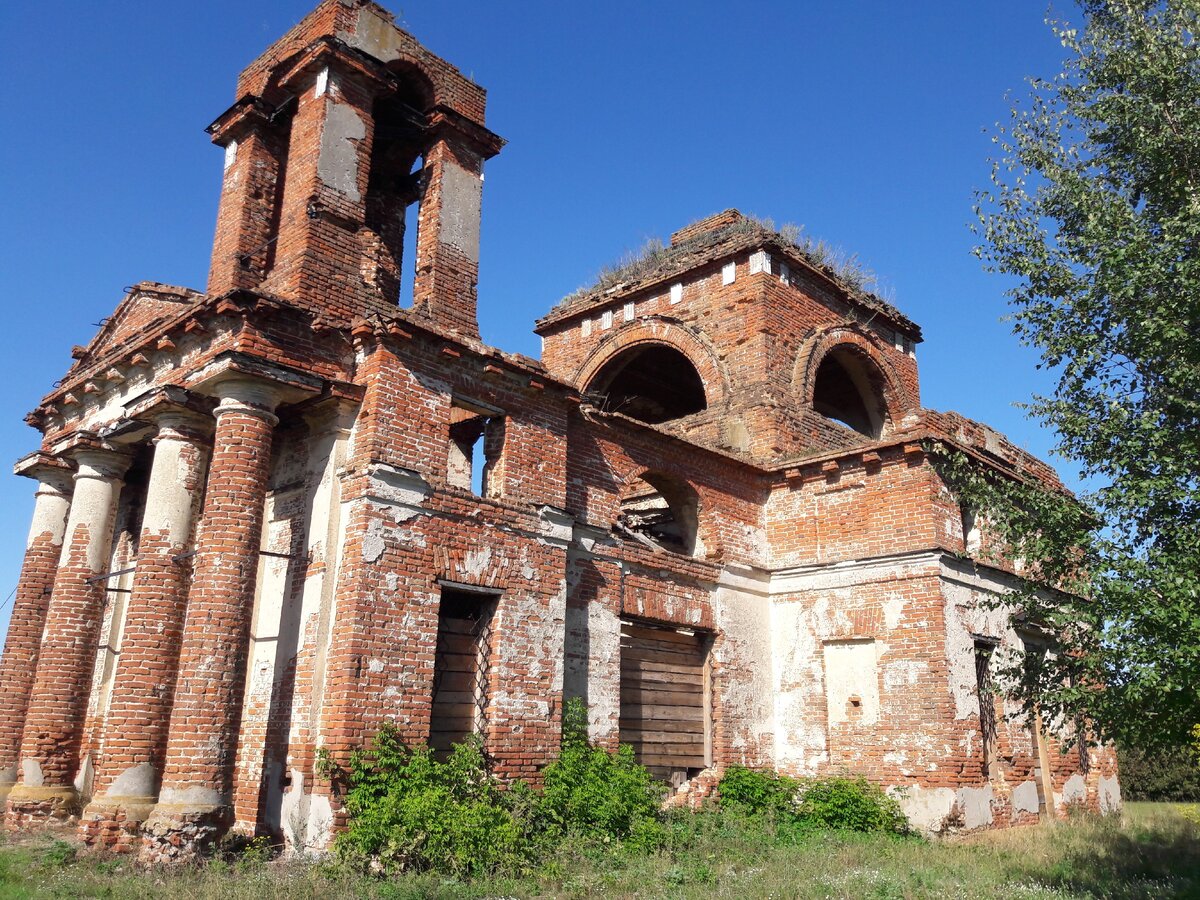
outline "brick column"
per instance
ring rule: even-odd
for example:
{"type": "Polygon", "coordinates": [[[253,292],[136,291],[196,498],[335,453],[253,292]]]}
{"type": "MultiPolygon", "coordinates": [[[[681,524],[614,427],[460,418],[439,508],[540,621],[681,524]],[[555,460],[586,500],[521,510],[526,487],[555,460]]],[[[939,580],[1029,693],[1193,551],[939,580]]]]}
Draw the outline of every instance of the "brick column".
{"type": "Polygon", "coordinates": [[[106,591],[105,581],[94,577],[105,573],[109,565],[116,508],[129,458],[109,450],[91,448],[74,450],[78,471],[57,572],[46,617],[45,631],[26,717],[20,754],[20,781],[10,790],[5,821],[11,827],[54,818],[66,818],[78,813],[78,794],[73,784],[79,764],[78,757],[106,591]]]}
{"type": "Polygon", "coordinates": [[[17,778],[19,753],[29,697],[34,679],[50,596],[61,552],[72,488],[71,469],[64,461],[39,453],[21,460],[15,468],[16,473],[38,480],[33,517],[0,666],[0,776],[0,804],[5,800],[17,778]]]}
{"type": "Polygon", "coordinates": [[[287,138],[286,128],[272,125],[265,110],[256,102],[237,103],[213,128],[215,140],[226,149],[223,182],[207,288],[207,293],[216,294],[239,288],[253,287],[262,281],[275,255],[272,240],[282,186],[282,161],[286,154],[287,138]]]}
{"type": "Polygon", "coordinates": [[[104,724],[103,751],[95,777],[94,798],[84,812],[80,835],[92,845],[128,849],[134,845],[137,828],[154,806],[161,777],[187,599],[190,562],[175,559],[190,547],[195,516],[204,486],[211,420],[188,411],[170,410],[153,415],[157,429],[132,589],[128,602],[120,652],[104,724]]]}
{"type": "Polygon", "coordinates": [[[477,303],[483,155],[466,142],[441,135],[427,148],[424,158],[428,181],[419,211],[414,282],[414,311],[432,320],[438,327],[478,338],[477,303]]]}
{"type": "Polygon", "coordinates": [[[215,411],[217,420],[211,468],[199,530],[192,583],[185,622],[162,783],[157,804],[143,827],[142,859],[148,862],[189,859],[210,847],[233,822],[232,790],[265,499],[278,395],[267,382],[240,378],[223,382],[213,390],[221,400],[215,411]]]}

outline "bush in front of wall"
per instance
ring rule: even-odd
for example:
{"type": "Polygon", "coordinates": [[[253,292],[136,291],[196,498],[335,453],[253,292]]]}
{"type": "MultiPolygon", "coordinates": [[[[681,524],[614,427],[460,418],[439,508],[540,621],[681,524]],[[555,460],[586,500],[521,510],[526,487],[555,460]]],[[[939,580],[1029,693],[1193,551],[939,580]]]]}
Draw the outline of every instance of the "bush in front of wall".
{"type": "Polygon", "coordinates": [[[437,760],[428,746],[405,747],[393,725],[385,724],[376,735],[369,750],[356,751],[350,760],[345,801],[350,823],[335,845],[340,858],[354,868],[392,875],[402,871],[440,871],[460,878],[523,871],[530,867],[537,844],[530,833],[532,822],[519,820],[514,813],[514,802],[526,796],[523,791],[503,791],[488,770],[477,737],[456,745],[447,761],[437,760]]]}
{"type": "Polygon", "coordinates": [[[632,748],[624,744],[615,753],[592,745],[587,738],[587,707],[576,697],[567,702],[563,723],[562,748],[559,757],[544,769],[540,808],[542,820],[559,834],[626,842],[645,849],[652,849],[662,841],[661,810],[663,786],[655,782],[647,769],[636,762],[632,748]]]}
{"type": "Polygon", "coordinates": [[[861,777],[841,776],[807,779],[796,779],[780,775],[772,770],[730,766],[718,786],[721,805],[740,809],[752,816],[773,818],[783,831],[826,829],[909,834],[910,826],[897,801],[878,786],[861,777]]]}

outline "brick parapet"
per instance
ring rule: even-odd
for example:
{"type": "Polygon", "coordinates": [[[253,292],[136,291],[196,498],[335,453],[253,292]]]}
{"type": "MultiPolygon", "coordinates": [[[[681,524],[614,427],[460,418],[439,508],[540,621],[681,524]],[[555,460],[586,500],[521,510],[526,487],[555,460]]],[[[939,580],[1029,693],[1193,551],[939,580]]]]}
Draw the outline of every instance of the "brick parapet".
{"type": "Polygon", "coordinates": [[[463,76],[460,71],[419,44],[412,36],[395,26],[392,14],[373,2],[325,0],[245,69],[238,78],[236,97],[258,96],[277,101],[281,95],[275,80],[278,70],[292,58],[319,39],[332,37],[370,58],[420,70],[433,85],[435,101],[482,125],[485,113],[486,91],[463,76]]]}

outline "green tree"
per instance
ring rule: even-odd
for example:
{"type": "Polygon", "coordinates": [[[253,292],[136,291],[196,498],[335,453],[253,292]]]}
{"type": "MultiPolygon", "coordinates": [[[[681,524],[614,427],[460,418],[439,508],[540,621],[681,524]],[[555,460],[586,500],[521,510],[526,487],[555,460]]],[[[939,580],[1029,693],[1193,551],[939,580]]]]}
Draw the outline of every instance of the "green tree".
{"type": "Polygon", "coordinates": [[[1058,500],[1031,500],[1009,491],[1000,503],[1040,505],[1049,518],[1027,516],[1024,535],[1014,535],[1013,548],[1053,578],[1089,574],[1085,602],[1067,599],[1056,613],[1044,599],[1034,613],[1075,625],[1061,631],[1064,651],[1039,661],[1025,676],[1030,695],[1051,711],[1089,714],[1106,737],[1120,737],[1130,745],[1185,744],[1200,719],[1200,44],[1200,0],[1081,0],[1082,23],[1050,22],[1068,53],[1062,71],[1051,80],[1031,79],[1028,97],[1015,102],[1010,121],[998,129],[991,188],[977,196],[982,245],[978,250],[990,270],[1010,276],[1015,330],[1058,378],[1053,394],[1035,398],[1030,409],[1058,431],[1057,453],[1077,463],[1094,492],[1083,498],[1100,524],[1086,540],[1070,528],[1052,533],[1058,500]]]}

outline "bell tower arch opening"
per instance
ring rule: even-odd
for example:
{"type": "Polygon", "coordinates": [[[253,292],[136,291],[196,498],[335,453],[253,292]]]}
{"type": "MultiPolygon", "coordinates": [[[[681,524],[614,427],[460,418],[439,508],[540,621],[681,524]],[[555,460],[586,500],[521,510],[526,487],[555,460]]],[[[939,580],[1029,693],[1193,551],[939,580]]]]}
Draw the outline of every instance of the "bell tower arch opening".
{"type": "Polygon", "coordinates": [[[674,420],[705,410],[708,406],[705,384],[695,365],[680,350],[665,344],[644,343],[630,347],[615,356],[599,370],[588,386],[588,392],[604,395],[606,409],[651,424],[657,424],[674,420]]]}
{"type": "Polygon", "coordinates": [[[813,384],[812,407],[818,414],[838,422],[865,436],[876,439],[881,437],[890,418],[884,393],[884,375],[867,355],[852,345],[836,346],[824,355],[818,367],[813,384]]]}
{"type": "Polygon", "coordinates": [[[415,69],[398,74],[395,90],[379,95],[372,107],[373,133],[364,206],[363,242],[364,246],[363,277],[365,282],[387,300],[403,305],[403,294],[411,294],[416,243],[415,232],[424,185],[424,157],[428,126],[428,111],[432,102],[432,89],[415,69]]]}

